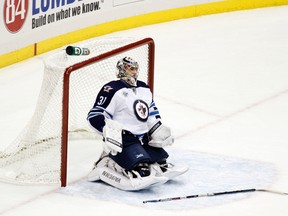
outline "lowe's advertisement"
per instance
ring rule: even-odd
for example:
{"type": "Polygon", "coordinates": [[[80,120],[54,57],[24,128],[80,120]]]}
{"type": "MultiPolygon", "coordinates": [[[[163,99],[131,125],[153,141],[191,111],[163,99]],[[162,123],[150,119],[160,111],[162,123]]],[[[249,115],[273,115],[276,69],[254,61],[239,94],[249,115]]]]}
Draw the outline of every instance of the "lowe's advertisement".
{"type": "Polygon", "coordinates": [[[64,46],[70,44],[97,37],[118,31],[180,19],[233,11],[251,9],[274,6],[288,5],[288,0],[0,0],[0,68],[4,67],[29,58],[64,46]]]}
{"type": "Polygon", "coordinates": [[[220,0],[1,0],[0,7],[1,14],[0,19],[0,35],[1,39],[0,44],[0,55],[7,53],[44,40],[87,27],[111,21],[138,15],[164,10],[212,2],[222,1],[220,0]]]}

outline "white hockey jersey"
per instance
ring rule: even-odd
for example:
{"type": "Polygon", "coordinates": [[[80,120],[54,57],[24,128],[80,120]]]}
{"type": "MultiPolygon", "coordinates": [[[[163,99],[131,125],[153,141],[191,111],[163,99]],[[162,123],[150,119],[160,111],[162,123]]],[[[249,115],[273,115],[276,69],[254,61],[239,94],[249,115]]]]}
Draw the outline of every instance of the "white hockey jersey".
{"type": "Polygon", "coordinates": [[[136,135],[140,135],[148,132],[148,125],[152,125],[155,121],[155,120],[160,118],[159,112],[153,100],[151,91],[147,84],[141,81],[137,81],[137,87],[133,87],[129,85],[124,81],[120,80],[112,81],[104,85],[98,94],[95,103],[93,107],[88,114],[87,120],[89,121],[90,125],[96,129],[101,133],[102,129],[105,124],[104,118],[108,118],[112,119],[121,123],[124,127],[123,129],[127,130],[136,135]]]}

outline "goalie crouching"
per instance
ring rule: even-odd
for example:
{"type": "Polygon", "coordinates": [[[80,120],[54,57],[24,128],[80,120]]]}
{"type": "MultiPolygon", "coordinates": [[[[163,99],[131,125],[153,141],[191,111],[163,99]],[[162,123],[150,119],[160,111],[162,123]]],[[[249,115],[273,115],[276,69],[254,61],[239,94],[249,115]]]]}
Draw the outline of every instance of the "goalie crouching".
{"type": "Polygon", "coordinates": [[[112,81],[104,85],[99,92],[93,107],[88,114],[87,119],[92,128],[103,136],[103,152],[100,158],[95,164],[95,166],[88,176],[88,181],[96,181],[101,180],[117,188],[124,190],[132,191],[144,189],[153,186],[163,184],[169,180],[186,172],[189,168],[185,166],[176,166],[169,163],[165,160],[170,156],[163,148],[173,144],[174,140],[170,128],[163,124],[158,110],[152,98],[152,94],[148,85],[141,81],[137,80],[139,68],[138,62],[129,57],[125,57],[117,62],[117,69],[116,73],[118,80],[112,81]]]}

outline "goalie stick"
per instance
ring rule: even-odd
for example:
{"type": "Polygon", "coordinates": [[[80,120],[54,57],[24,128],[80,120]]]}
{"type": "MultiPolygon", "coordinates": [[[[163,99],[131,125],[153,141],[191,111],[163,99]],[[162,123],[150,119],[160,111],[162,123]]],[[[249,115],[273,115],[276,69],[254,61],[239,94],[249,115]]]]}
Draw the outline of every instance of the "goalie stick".
{"type": "Polygon", "coordinates": [[[278,191],[263,189],[255,189],[254,188],[250,189],[236,190],[231,191],[215,192],[213,193],[197,194],[187,196],[179,197],[174,197],[159,199],[149,200],[143,201],[144,205],[146,203],[153,203],[171,201],[176,200],[180,200],[193,198],[202,197],[207,197],[223,195],[234,194],[240,193],[259,192],[265,192],[272,193],[280,195],[288,195],[288,193],[278,191]]]}

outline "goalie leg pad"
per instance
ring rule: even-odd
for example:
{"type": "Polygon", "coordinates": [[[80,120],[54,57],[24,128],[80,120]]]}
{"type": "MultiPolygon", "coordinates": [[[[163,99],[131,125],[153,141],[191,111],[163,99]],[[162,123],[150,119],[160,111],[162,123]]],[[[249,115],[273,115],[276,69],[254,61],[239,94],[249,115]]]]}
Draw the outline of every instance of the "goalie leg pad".
{"type": "Polygon", "coordinates": [[[157,171],[156,173],[154,169],[148,176],[141,177],[139,173],[133,170],[129,172],[122,168],[109,157],[106,157],[101,160],[91,172],[88,176],[88,181],[94,181],[101,180],[106,183],[116,188],[127,191],[136,191],[148,188],[154,186],[158,185],[163,184],[168,181],[168,178],[163,176],[158,176],[157,171]]]}
{"type": "Polygon", "coordinates": [[[88,175],[87,180],[92,182],[100,180],[99,166],[100,167],[104,167],[108,166],[108,162],[109,163],[111,159],[106,155],[106,156],[100,158],[95,164],[92,170],[88,175]]]}
{"type": "Polygon", "coordinates": [[[158,177],[154,176],[141,177],[135,178],[124,175],[108,167],[101,167],[99,170],[100,175],[100,179],[110,185],[116,188],[127,191],[136,191],[145,189],[154,186],[158,185],[163,184],[167,182],[168,178],[161,176],[158,177]]]}

